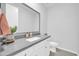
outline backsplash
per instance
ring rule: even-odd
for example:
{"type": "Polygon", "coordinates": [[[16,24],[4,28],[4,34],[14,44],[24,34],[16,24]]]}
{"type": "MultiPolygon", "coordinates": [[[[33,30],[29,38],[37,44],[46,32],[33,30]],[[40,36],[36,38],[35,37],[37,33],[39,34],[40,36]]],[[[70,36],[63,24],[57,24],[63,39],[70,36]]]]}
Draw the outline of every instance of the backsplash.
{"type": "MultiPolygon", "coordinates": [[[[14,34],[15,38],[17,39],[21,38],[25,38],[26,36],[26,32],[21,32],[23,33],[18,33],[14,34]]],[[[32,36],[40,35],[40,33],[38,32],[32,32],[32,36]]]]}

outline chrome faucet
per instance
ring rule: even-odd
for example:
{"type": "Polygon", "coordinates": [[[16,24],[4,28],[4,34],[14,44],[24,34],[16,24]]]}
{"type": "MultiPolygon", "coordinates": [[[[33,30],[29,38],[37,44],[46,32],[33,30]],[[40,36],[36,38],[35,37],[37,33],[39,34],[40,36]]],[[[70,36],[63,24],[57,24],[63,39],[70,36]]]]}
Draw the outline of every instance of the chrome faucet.
{"type": "Polygon", "coordinates": [[[32,37],[32,32],[26,32],[26,38],[28,38],[32,37]]]}

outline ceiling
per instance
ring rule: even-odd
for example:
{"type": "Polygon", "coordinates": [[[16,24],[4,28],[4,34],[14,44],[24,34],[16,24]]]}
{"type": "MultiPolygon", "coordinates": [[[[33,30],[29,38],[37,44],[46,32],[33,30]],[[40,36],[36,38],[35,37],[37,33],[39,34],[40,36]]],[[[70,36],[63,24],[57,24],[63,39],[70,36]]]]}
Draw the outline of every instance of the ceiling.
{"type": "Polygon", "coordinates": [[[43,4],[46,8],[50,8],[53,7],[56,3],[42,3],[42,6],[43,4]]]}

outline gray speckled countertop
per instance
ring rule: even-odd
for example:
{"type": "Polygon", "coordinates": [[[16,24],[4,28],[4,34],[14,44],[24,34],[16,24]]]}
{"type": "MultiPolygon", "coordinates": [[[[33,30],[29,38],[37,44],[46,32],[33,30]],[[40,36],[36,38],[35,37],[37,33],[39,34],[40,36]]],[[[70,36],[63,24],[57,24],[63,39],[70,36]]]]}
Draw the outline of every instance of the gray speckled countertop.
{"type": "Polygon", "coordinates": [[[31,42],[26,41],[26,38],[23,38],[15,40],[15,42],[7,45],[3,45],[2,48],[3,46],[3,51],[0,51],[0,56],[11,56],[16,54],[34,45],[50,37],[51,36],[45,35],[40,35],[38,36],[42,38],[41,39],[31,42]]]}

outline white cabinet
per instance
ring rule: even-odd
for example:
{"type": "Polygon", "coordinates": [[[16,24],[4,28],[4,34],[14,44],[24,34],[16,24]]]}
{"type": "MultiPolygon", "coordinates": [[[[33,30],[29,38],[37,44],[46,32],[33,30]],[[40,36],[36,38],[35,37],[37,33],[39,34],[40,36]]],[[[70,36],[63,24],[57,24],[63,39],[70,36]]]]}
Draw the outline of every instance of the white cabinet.
{"type": "Polygon", "coordinates": [[[24,55],[29,56],[48,56],[49,54],[49,44],[48,39],[45,40],[40,42],[25,50],[15,55],[16,56],[26,56],[24,55]]]}
{"type": "Polygon", "coordinates": [[[26,50],[26,54],[29,56],[48,56],[49,54],[49,44],[47,40],[43,40],[45,41],[42,41],[39,43],[27,49],[26,50]]]}
{"type": "Polygon", "coordinates": [[[48,56],[49,54],[49,48],[47,40],[45,40],[39,43],[34,47],[36,47],[35,52],[36,50],[36,55],[39,56],[48,56]]]}

